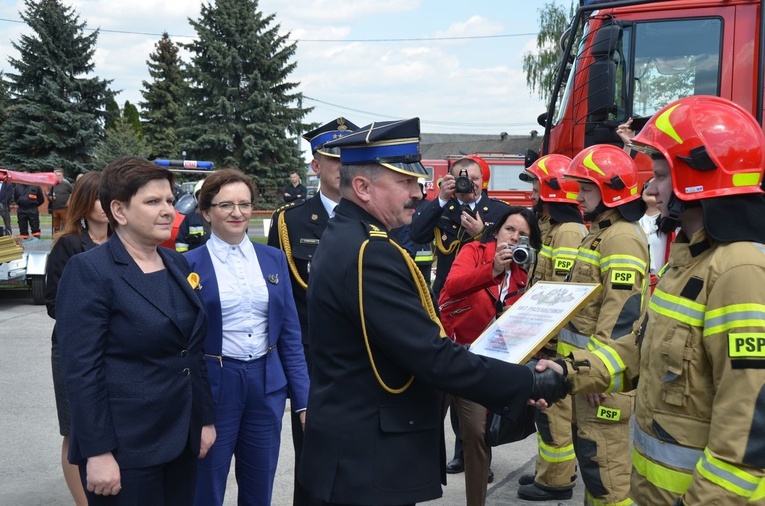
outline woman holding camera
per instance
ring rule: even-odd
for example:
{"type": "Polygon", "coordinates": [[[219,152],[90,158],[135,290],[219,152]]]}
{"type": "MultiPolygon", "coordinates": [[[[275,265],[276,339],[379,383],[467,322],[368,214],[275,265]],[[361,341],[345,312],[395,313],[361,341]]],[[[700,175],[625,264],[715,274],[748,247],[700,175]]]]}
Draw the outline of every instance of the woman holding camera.
{"type": "MultiPolygon", "coordinates": [[[[522,295],[526,287],[528,272],[532,265],[535,251],[541,247],[541,234],[535,218],[531,211],[522,207],[511,207],[489,228],[480,241],[466,244],[457,256],[447,277],[439,298],[440,317],[447,335],[456,342],[465,346],[472,344],[493,319],[522,295]],[[525,264],[515,263],[526,259],[525,264]]],[[[467,506],[481,506],[485,504],[487,481],[490,463],[489,450],[485,443],[486,408],[466,399],[454,398],[461,429],[464,448],[467,506]]],[[[446,406],[452,399],[448,394],[444,401],[446,406]]]]}

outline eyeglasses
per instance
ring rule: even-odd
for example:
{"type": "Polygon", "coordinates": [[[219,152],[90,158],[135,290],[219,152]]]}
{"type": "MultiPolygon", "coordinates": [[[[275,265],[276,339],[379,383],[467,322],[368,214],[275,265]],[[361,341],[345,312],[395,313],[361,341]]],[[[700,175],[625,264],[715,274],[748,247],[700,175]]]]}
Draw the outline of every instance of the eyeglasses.
{"type": "Polygon", "coordinates": [[[245,213],[251,211],[253,207],[253,202],[247,202],[235,203],[225,201],[227,202],[214,203],[210,203],[211,207],[217,207],[225,213],[232,213],[237,206],[241,212],[245,213]]]}

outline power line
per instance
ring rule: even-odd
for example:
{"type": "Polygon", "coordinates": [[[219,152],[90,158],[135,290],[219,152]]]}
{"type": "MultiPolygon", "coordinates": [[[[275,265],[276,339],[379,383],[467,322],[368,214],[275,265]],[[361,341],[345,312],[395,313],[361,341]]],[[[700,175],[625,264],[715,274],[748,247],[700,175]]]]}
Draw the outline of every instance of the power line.
{"type": "MultiPolygon", "coordinates": [[[[500,128],[523,127],[530,125],[533,122],[513,123],[478,123],[456,122],[428,120],[421,119],[421,123],[429,125],[449,127],[489,128],[500,128]]],[[[341,110],[354,112],[374,118],[384,118],[396,120],[406,118],[352,108],[328,102],[305,95],[302,97],[307,100],[336,108],[341,110]]]]}
{"type": "MultiPolygon", "coordinates": [[[[366,43],[389,42],[415,42],[438,41],[474,40],[489,39],[495,39],[519,37],[534,36],[538,34],[534,32],[532,33],[502,34],[492,35],[459,36],[437,37],[397,38],[355,39],[292,39],[296,42],[327,43],[338,43],[361,42],[366,43]]],[[[139,32],[137,31],[85,27],[84,29],[88,31],[94,31],[98,30],[102,33],[109,33],[158,37],[162,37],[164,33],[139,32]]],[[[23,20],[19,20],[4,18],[0,18],[0,22],[7,22],[12,23],[25,24],[23,20]]],[[[195,35],[188,35],[168,34],[173,38],[195,38],[195,35]]]]}

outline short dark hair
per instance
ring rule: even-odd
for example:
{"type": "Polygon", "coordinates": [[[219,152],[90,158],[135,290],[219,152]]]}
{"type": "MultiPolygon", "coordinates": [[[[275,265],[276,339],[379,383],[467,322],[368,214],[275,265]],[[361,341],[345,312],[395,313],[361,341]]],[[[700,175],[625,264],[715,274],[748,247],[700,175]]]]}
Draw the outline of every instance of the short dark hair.
{"type": "Polygon", "coordinates": [[[482,242],[489,242],[496,240],[495,235],[501,228],[510,216],[516,214],[520,214],[525,220],[529,226],[529,242],[532,248],[538,251],[541,247],[542,243],[541,232],[536,218],[533,212],[527,208],[519,206],[512,206],[500,216],[495,223],[490,226],[481,239],[482,242]]]}
{"type": "Polygon", "coordinates": [[[103,172],[98,192],[102,207],[113,229],[118,225],[111,211],[110,204],[114,201],[126,203],[144,186],[153,180],[168,180],[171,190],[175,183],[175,175],[167,169],[159,166],[143,158],[134,156],[121,157],[107,165],[103,172]]]}
{"type": "Polygon", "coordinates": [[[456,169],[466,169],[470,166],[476,165],[480,171],[481,167],[475,160],[468,158],[462,158],[453,163],[449,171],[451,175],[458,175],[458,170],[455,172],[456,169]]]}
{"type": "Polygon", "coordinates": [[[342,165],[340,172],[340,189],[350,189],[353,179],[358,176],[363,176],[374,181],[385,171],[391,170],[379,164],[360,164],[358,165],[342,165]]]}
{"type": "Polygon", "coordinates": [[[251,197],[251,201],[254,201],[257,192],[255,185],[250,177],[237,168],[231,167],[216,171],[205,178],[203,185],[199,193],[198,202],[198,207],[200,211],[208,211],[212,206],[212,200],[220,191],[222,187],[231,184],[241,182],[247,185],[250,191],[251,197]]]}

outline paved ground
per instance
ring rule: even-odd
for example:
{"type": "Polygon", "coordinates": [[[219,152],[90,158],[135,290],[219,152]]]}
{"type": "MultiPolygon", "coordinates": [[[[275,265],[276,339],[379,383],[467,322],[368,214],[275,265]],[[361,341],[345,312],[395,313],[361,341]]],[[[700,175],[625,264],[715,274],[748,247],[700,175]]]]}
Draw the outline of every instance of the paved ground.
{"type": "MultiPolygon", "coordinates": [[[[59,467],[60,445],[50,370],[50,336],[53,322],[47,315],[43,306],[34,306],[28,292],[0,290],[0,424],[0,505],[29,506],[60,506],[72,504],[59,467]]],[[[495,449],[492,467],[497,479],[488,487],[487,506],[501,506],[525,504],[516,497],[518,476],[532,471],[536,448],[535,435],[527,440],[495,449]]],[[[274,489],[273,506],[291,506],[293,465],[294,461],[290,437],[289,416],[285,414],[280,458],[274,489]]],[[[450,475],[442,498],[427,504],[447,506],[464,504],[464,475],[450,475]]],[[[536,503],[542,505],[583,504],[583,487],[579,484],[571,501],[536,503]]],[[[229,506],[236,504],[236,487],[232,472],[225,504],[229,506]]],[[[251,227],[253,237],[263,237],[262,225],[251,227]]],[[[450,429],[447,433],[447,448],[454,446],[450,429]]],[[[45,248],[50,241],[43,241],[35,247],[45,248]]]]}

